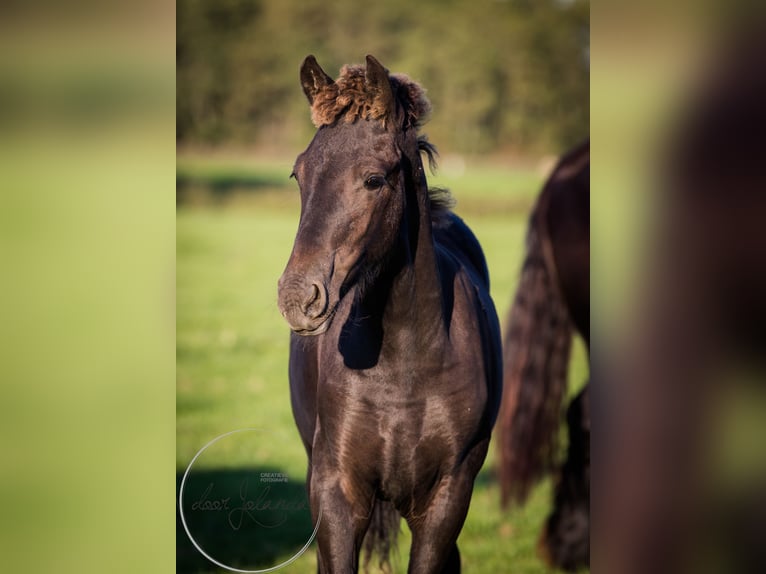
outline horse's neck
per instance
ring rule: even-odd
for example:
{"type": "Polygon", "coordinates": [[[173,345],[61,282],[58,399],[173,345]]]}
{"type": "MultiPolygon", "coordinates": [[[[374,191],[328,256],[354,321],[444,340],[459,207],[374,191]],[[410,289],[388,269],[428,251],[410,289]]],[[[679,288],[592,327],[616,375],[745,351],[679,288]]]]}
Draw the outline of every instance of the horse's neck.
{"type": "Polygon", "coordinates": [[[432,339],[444,331],[442,287],[432,230],[431,217],[428,205],[427,191],[423,189],[416,193],[417,200],[407,213],[408,221],[404,223],[409,228],[406,240],[408,244],[406,262],[391,284],[389,299],[384,318],[390,327],[410,330],[428,339],[432,339]]]}

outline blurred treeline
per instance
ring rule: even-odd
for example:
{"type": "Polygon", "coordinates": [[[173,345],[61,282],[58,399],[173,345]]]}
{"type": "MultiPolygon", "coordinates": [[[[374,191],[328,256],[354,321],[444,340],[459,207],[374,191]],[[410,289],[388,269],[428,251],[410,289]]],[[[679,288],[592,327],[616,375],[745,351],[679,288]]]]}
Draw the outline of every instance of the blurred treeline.
{"type": "Polygon", "coordinates": [[[342,64],[363,62],[367,52],[374,55],[393,72],[405,72],[424,85],[435,108],[427,132],[440,149],[462,153],[487,153],[497,151],[558,153],[587,136],[589,127],[589,0],[392,0],[373,2],[353,0],[180,0],[177,5],[177,141],[180,146],[267,146],[278,150],[304,144],[312,130],[307,106],[298,81],[300,63],[307,54],[314,54],[327,72],[335,78],[342,64]]]}

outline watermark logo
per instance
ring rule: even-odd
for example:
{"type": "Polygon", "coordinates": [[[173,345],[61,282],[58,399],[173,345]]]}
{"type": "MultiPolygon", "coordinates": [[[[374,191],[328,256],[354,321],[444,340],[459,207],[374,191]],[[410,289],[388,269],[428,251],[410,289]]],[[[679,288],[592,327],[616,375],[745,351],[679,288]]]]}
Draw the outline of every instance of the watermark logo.
{"type": "Polygon", "coordinates": [[[279,469],[275,461],[254,460],[253,466],[231,469],[210,463],[226,458],[226,453],[256,451],[260,441],[275,441],[274,434],[261,429],[238,429],[214,438],[199,450],[188,465],[181,480],[178,499],[180,519],[186,534],[196,550],[213,564],[233,572],[250,573],[272,572],[290,564],[304,553],[315,538],[321,519],[321,511],[316,521],[312,520],[306,488],[302,478],[294,477],[279,469]]]}

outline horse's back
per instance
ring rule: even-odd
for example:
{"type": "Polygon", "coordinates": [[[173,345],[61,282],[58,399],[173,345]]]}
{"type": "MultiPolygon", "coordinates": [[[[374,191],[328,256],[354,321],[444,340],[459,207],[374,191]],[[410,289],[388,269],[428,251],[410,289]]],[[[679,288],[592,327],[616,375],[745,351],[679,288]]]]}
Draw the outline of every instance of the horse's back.
{"type": "Polygon", "coordinates": [[[471,230],[460,217],[449,211],[438,216],[434,223],[434,238],[438,246],[442,247],[446,252],[463,266],[473,277],[479,281],[481,287],[489,291],[489,272],[485,257],[479,241],[471,230]]]}

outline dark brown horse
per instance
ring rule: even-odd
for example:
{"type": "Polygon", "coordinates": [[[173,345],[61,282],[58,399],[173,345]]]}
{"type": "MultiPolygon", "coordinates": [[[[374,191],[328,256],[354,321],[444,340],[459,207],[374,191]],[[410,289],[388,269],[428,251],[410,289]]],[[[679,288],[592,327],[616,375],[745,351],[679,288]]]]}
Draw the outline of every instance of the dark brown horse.
{"type": "MultiPolygon", "coordinates": [[[[527,239],[527,251],[517,292],[510,312],[504,350],[504,396],[499,419],[500,473],[503,505],[525,500],[532,485],[555,465],[573,326],[589,345],[589,143],[584,143],[561,159],[541,192],[530,218],[527,239]]],[[[587,386],[570,404],[567,415],[570,437],[567,458],[558,475],[553,512],[548,518],[540,545],[551,564],[571,571],[589,562],[590,419],[589,391],[587,386]]]]}
{"type": "Polygon", "coordinates": [[[279,308],[291,327],[290,384],[293,414],[309,457],[308,485],[313,518],[320,521],[317,537],[319,572],[357,572],[361,546],[376,547],[384,560],[404,516],[412,532],[409,572],[459,572],[460,560],[456,542],[469,508],[474,480],[484,460],[500,400],[502,367],[499,324],[490,294],[488,273],[482,250],[468,227],[449,210],[448,196],[428,190],[421,153],[433,158],[433,148],[417,132],[430,108],[421,87],[403,75],[392,75],[370,55],[364,66],[346,66],[334,82],[309,55],[301,68],[301,80],[318,131],[307,149],[298,158],[293,171],[301,190],[301,214],[293,250],[279,285],[279,308]]]}

